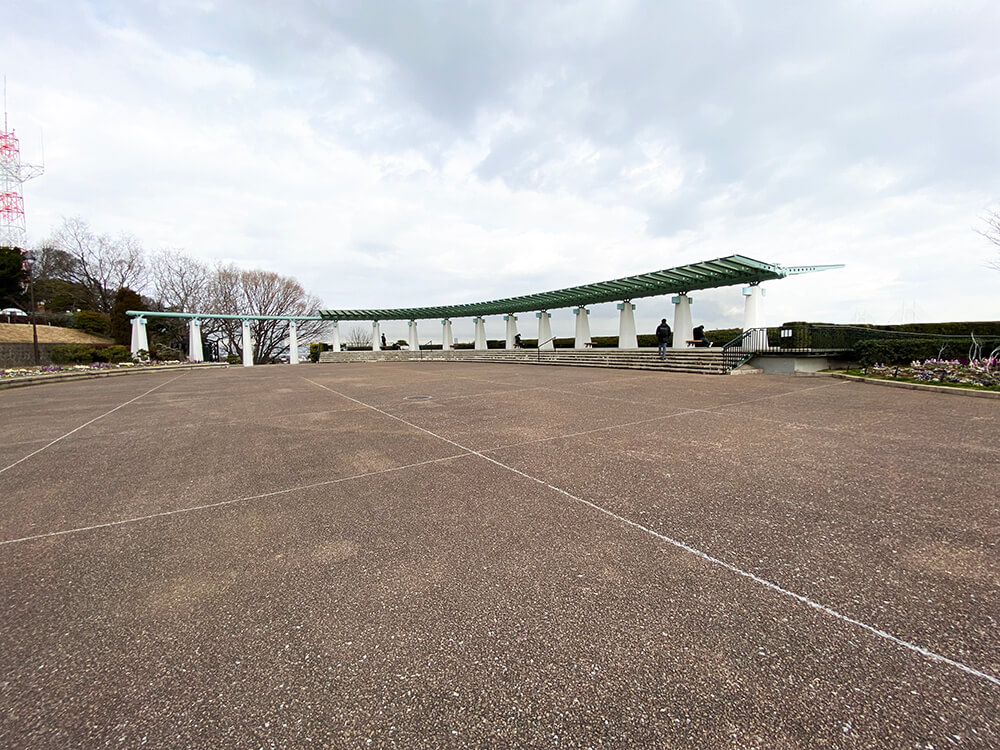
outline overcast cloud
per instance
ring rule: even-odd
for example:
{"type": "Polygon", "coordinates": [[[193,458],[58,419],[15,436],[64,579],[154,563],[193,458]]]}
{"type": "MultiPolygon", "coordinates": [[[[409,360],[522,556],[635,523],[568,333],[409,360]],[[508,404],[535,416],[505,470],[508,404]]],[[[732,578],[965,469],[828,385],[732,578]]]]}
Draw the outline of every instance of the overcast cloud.
{"type": "MultiPolygon", "coordinates": [[[[26,162],[39,163],[43,129],[46,173],[24,189],[30,240],[42,240],[68,216],[82,216],[98,232],[132,231],[151,250],[170,246],[212,263],[216,260],[293,275],[330,308],[389,307],[469,302],[554,289],[734,254],[786,265],[845,263],[846,269],[768,283],[767,321],[895,322],[1000,319],[1000,272],[986,268],[997,250],[974,231],[985,211],[999,205],[1000,5],[994,2],[669,2],[636,0],[559,2],[343,2],[231,0],[35,0],[8,7],[0,34],[0,65],[7,78],[7,110],[26,162]]],[[[742,296],[736,287],[694,294],[694,320],[711,328],[741,325],[742,296]]],[[[637,323],[646,332],[671,311],[668,298],[638,300],[637,323]]],[[[614,305],[600,305],[591,317],[595,334],[616,332],[614,305]]],[[[553,311],[553,332],[572,336],[571,311],[553,311]]],[[[455,321],[456,336],[471,340],[472,321],[455,321]]],[[[421,324],[421,339],[440,337],[439,325],[421,324]]],[[[405,338],[405,324],[385,324],[391,338],[405,338]]],[[[502,320],[488,321],[488,336],[502,337],[502,320]]],[[[533,337],[535,320],[523,314],[520,330],[533,337]]]]}

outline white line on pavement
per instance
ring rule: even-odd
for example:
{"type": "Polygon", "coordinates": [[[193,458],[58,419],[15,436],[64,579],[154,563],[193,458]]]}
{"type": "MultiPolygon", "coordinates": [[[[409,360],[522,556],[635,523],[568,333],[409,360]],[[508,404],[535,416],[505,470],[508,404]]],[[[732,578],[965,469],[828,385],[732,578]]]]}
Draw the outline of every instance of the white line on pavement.
{"type": "Polygon", "coordinates": [[[608,509],[572,494],[565,490],[442,436],[378,408],[346,395],[314,381],[304,378],[315,385],[343,398],[347,399],[441,440],[482,459],[604,514],[609,517],[736,574],[839,620],[863,629],[898,646],[954,668],[1000,687],[1000,678],[981,671],[898,637],[878,628],[843,614],[827,606],[708,554],[696,548],[655,531],[641,524],[619,515],[608,509]]]}
{"type": "Polygon", "coordinates": [[[73,534],[97,529],[113,527],[158,518],[214,508],[301,491],[394,472],[434,463],[460,458],[470,455],[469,451],[458,454],[419,462],[407,465],[294,487],[274,491],[266,493],[166,511],[88,526],[38,534],[20,538],[0,541],[0,546],[15,544],[45,538],[73,534]]]}
{"type": "Polygon", "coordinates": [[[8,470],[43,451],[60,441],[93,423],[130,404],[140,399],[158,389],[173,382],[184,375],[178,375],[170,380],[156,386],[128,401],[123,403],[96,417],[55,439],[38,449],[7,466],[0,469],[0,474],[8,470]]]}

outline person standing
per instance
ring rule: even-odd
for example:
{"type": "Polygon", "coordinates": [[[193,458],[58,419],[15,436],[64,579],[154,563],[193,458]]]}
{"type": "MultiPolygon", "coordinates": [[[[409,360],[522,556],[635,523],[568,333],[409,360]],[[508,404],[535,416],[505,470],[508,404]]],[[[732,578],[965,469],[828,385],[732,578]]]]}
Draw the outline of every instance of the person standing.
{"type": "Polygon", "coordinates": [[[381,336],[381,345],[383,349],[387,349],[387,342],[386,337],[384,333],[382,333],[381,336]]]}
{"type": "Polygon", "coordinates": [[[667,323],[665,317],[655,331],[657,339],[659,356],[662,361],[666,356],[666,350],[669,344],[671,338],[672,332],[670,327],[667,323]]]}

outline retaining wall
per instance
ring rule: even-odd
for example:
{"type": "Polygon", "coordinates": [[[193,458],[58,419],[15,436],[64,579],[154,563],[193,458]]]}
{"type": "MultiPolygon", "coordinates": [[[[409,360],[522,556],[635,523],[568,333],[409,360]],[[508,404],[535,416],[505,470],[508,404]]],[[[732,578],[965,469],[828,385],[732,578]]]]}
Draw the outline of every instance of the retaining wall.
{"type": "MultiPolygon", "coordinates": [[[[33,343],[11,343],[0,342],[0,368],[8,368],[30,366],[35,365],[33,343]]],[[[38,346],[41,366],[51,364],[51,353],[54,347],[62,345],[58,343],[39,343],[38,346]]]]}

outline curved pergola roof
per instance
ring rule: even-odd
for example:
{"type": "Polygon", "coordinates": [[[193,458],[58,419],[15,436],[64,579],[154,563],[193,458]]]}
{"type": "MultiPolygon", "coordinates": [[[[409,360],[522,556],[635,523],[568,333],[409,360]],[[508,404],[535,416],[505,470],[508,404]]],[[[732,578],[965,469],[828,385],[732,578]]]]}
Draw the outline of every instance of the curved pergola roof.
{"type": "Polygon", "coordinates": [[[435,318],[466,317],[546,310],[655,296],[742,284],[754,284],[791,275],[838,268],[843,265],[784,267],[755,260],[739,255],[726,257],[628,277],[558,290],[483,302],[415,308],[319,310],[320,317],[329,320],[411,320],[435,318]]]}

